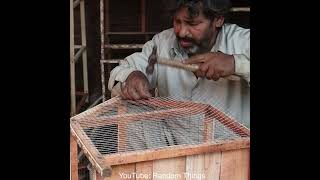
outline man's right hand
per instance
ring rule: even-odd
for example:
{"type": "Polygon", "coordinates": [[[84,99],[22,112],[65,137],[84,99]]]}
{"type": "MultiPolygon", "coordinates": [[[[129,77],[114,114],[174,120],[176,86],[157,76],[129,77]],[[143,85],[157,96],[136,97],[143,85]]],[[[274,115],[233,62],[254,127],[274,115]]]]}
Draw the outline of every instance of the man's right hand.
{"type": "Polygon", "coordinates": [[[151,86],[146,77],[142,72],[138,71],[132,71],[134,72],[130,73],[125,82],[121,84],[121,95],[123,99],[136,100],[142,99],[146,99],[152,97],[152,96],[149,91],[151,86]]]}

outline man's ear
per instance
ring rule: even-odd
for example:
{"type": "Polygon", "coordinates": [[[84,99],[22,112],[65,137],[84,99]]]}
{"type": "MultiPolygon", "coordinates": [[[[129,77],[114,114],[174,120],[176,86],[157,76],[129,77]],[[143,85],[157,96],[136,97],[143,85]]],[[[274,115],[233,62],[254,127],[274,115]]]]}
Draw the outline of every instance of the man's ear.
{"type": "Polygon", "coordinates": [[[215,17],[214,21],[216,22],[214,24],[216,28],[218,28],[222,27],[222,26],[224,23],[225,18],[222,16],[217,16],[219,17],[215,17]]]}

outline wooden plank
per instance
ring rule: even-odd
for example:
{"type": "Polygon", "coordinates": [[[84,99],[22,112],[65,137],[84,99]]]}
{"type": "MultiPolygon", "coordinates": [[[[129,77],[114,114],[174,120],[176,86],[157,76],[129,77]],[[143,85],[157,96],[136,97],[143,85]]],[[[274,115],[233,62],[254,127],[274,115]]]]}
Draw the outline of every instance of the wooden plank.
{"type": "Polygon", "coordinates": [[[123,179],[129,180],[133,180],[137,179],[134,177],[137,176],[133,173],[135,173],[135,164],[133,163],[131,164],[127,164],[123,165],[115,166],[112,167],[112,175],[109,177],[107,177],[103,180],[125,180],[123,179]]]}
{"type": "Polygon", "coordinates": [[[210,143],[206,143],[198,145],[179,145],[171,147],[165,148],[155,149],[151,149],[140,151],[135,151],[123,153],[106,155],[104,156],[105,161],[104,163],[108,165],[114,165],[131,163],[138,162],[154,160],[177,157],[206,153],[212,152],[225,151],[229,150],[238,149],[249,148],[250,144],[250,138],[241,138],[243,139],[229,141],[225,141],[217,143],[212,142],[210,143]]]}
{"type": "Polygon", "coordinates": [[[77,153],[78,153],[77,148],[77,143],[73,136],[70,133],[70,155],[71,161],[70,159],[71,165],[71,180],[78,180],[78,161],[77,156],[78,158],[77,153]]]}
{"type": "Polygon", "coordinates": [[[214,153],[199,154],[197,155],[187,156],[186,161],[186,171],[185,176],[186,180],[201,179],[219,180],[220,170],[220,164],[221,152],[216,152],[214,153]]]}
{"type": "Polygon", "coordinates": [[[221,167],[220,180],[248,180],[249,178],[249,148],[245,148],[247,149],[243,149],[228,151],[222,152],[221,161],[221,167]]]}
{"type": "Polygon", "coordinates": [[[142,162],[136,163],[136,171],[137,175],[136,179],[137,179],[141,178],[139,179],[152,180],[153,178],[153,161],[145,161],[147,162],[142,162]]]}
{"type": "Polygon", "coordinates": [[[183,180],[184,178],[185,169],[186,163],[186,157],[178,157],[174,158],[157,160],[153,162],[153,180],[173,179],[178,180],[183,180]]]}
{"type": "Polygon", "coordinates": [[[205,175],[206,179],[218,180],[220,179],[219,174],[220,176],[221,159],[221,152],[215,152],[213,153],[205,153],[204,159],[205,175]]]}

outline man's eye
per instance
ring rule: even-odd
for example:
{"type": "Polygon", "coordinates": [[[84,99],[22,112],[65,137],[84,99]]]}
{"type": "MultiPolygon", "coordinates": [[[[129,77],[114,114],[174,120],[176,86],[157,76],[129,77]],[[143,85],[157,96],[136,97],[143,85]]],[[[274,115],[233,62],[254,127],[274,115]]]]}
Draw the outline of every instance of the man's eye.
{"type": "Polygon", "coordinates": [[[200,23],[189,23],[189,25],[194,26],[198,25],[200,23]]]}

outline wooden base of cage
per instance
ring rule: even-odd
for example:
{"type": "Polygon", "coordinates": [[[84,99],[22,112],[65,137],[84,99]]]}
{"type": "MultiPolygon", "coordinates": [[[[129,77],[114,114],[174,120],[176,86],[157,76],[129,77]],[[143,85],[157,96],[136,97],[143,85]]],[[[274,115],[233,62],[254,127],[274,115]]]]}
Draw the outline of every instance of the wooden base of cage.
{"type": "MultiPolygon", "coordinates": [[[[193,179],[222,180],[245,180],[249,179],[250,163],[250,131],[245,127],[210,105],[201,104],[190,102],[169,101],[156,99],[147,100],[142,103],[147,103],[151,105],[157,104],[170,109],[134,114],[126,113],[128,108],[124,106],[118,98],[113,98],[71,118],[71,134],[85,154],[92,165],[91,171],[92,179],[102,179],[106,180],[123,179],[151,179],[155,180],[159,179],[184,179],[189,180],[193,179]],[[101,154],[84,132],[82,128],[90,128],[105,125],[117,125],[119,137],[125,138],[126,134],[124,122],[130,122],[145,118],[152,117],[154,121],[158,121],[156,117],[173,117],[177,115],[198,113],[201,112],[205,114],[203,123],[204,131],[203,133],[204,143],[195,145],[177,145],[163,148],[124,152],[109,154],[101,154]],[[213,126],[212,116],[225,126],[241,137],[240,139],[222,140],[212,140],[213,126]],[[117,107],[118,115],[109,116],[107,120],[96,119],[94,123],[90,124],[80,124],[81,119],[86,118],[91,120],[104,110],[112,108],[117,107]]],[[[121,149],[126,146],[119,141],[117,147],[121,149]]],[[[76,166],[73,160],[70,166],[76,166]]],[[[71,167],[72,172],[78,167],[71,167]]],[[[77,144],[72,141],[71,145],[76,146],[77,144]]],[[[71,150],[75,150],[74,146],[71,150]]]]}
{"type": "Polygon", "coordinates": [[[186,180],[198,179],[209,180],[249,180],[249,148],[245,148],[243,149],[237,149],[226,151],[220,151],[208,153],[203,153],[192,155],[162,159],[148,161],[144,161],[135,163],[123,164],[112,166],[112,173],[110,177],[103,177],[96,172],[93,179],[100,180],[119,180],[128,179],[132,180],[136,179],[159,180],[169,179],[186,180]]]}

